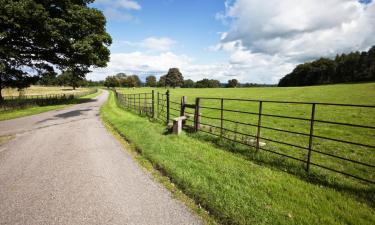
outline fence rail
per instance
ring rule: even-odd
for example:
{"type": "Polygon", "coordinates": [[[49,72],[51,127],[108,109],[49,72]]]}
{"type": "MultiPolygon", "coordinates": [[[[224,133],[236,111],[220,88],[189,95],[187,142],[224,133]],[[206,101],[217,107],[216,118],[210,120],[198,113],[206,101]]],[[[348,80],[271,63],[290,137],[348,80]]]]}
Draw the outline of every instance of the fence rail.
{"type": "MultiPolygon", "coordinates": [[[[370,105],[343,104],[311,102],[283,101],[228,98],[216,98],[198,97],[194,99],[194,104],[188,104],[185,96],[181,98],[181,102],[173,101],[168,90],[165,94],[157,92],[155,101],[155,93],[129,94],[117,94],[119,102],[124,101],[124,96],[129,99],[138,98],[141,102],[142,96],[155,104],[156,111],[153,107],[151,116],[167,124],[171,121],[171,117],[178,117],[184,115],[188,118],[184,124],[189,125],[196,132],[201,132],[216,136],[218,138],[254,148],[256,152],[264,151],[302,163],[308,173],[312,166],[328,171],[338,173],[370,183],[375,184],[375,151],[375,142],[370,140],[369,143],[353,140],[347,135],[339,135],[347,131],[353,132],[355,128],[355,135],[363,135],[370,139],[375,136],[375,126],[371,124],[358,124],[355,120],[347,121],[340,121],[318,118],[317,113],[328,113],[332,112],[321,107],[337,107],[336,113],[341,116],[344,109],[349,109],[367,116],[375,115],[375,106],[370,105]],[[270,105],[277,105],[284,109],[290,108],[303,108],[293,115],[285,115],[273,109],[270,105]],[[245,107],[239,107],[245,103],[253,104],[245,107]],[[334,128],[326,130],[329,126],[335,126],[334,128]],[[283,128],[276,125],[282,124],[283,128]]],[[[139,111],[148,110],[134,104],[131,108],[139,111]]]]}
{"type": "Polygon", "coordinates": [[[35,95],[13,96],[4,96],[3,99],[4,99],[0,104],[0,111],[5,111],[17,109],[24,108],[37,105],[40,106],[54,104],[58,104],[67,100],[77,98],[91,94],[96,93],[98,89],[89,89],[91,90],[74,93],[68,94],[57,94],[39,95],[35,95]]]}

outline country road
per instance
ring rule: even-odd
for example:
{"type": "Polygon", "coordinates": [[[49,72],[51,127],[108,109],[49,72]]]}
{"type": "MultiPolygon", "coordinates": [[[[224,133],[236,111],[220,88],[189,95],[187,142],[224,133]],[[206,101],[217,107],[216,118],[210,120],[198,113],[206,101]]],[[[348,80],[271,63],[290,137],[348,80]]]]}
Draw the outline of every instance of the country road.
{"type": "Polygon", "coordinates": [[[0,122],[0,136],[9,135],[15,135],[10,142],[0,146],[0,224],[23,224],[27,225],[40,224],[48,225],[53,224],[71,225],[91,224],[202,224],[199,218],[188,210],[182,203],[172,198],[171,194],[163,187],[154,181],[151,176],[138,165],[111,134],[107,132],[100,119],[99,112],[100,107],[108,97],[108,92],[104,91],[100,96],[91,101],[61,110],[52,111],[32,116],[0,122]]]}

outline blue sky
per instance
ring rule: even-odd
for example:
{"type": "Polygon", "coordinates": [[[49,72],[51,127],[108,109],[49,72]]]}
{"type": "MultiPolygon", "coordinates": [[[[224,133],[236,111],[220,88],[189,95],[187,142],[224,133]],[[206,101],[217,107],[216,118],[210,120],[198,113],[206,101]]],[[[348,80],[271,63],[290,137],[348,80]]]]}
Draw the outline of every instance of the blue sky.
{"type": "Polygon", "coordinates": [[[146,0],[98,0],[90,6],[103,10],[107,20],[107,30],[113,38],[113,43],[111,47],[111,60],[106,68],[94,69],[92,73],[88,75],[89,79],[99,80],[118,72],[137,73],[143,78],[147,75],[152,74],[159,76],[165,73],[171,67],[179,67],[186,79],[200,80],[204,77],[218,79],[223,82],[232,78],[237,78],[242,82],[275,83],[284,75],[292,70],[296,64],[323,56],[329,57],[339,53],[357,50],[365,50],[375,43],[373,32],[375,31],[375,8],[374,3],[368,0],[325,0],[324,2],[311,0],[270,0],[266,1],[260,0],[146,0]]]}

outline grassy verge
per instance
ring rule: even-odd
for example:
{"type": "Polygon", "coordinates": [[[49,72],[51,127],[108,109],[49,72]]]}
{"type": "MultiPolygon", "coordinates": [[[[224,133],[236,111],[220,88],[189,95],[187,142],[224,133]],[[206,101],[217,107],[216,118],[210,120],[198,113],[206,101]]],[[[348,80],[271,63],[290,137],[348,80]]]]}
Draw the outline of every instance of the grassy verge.
{"type": "Polygon", "coordinates": [[[141,153],[144,158],[151,162],[153,166],[169,177],[182,191],[210,212],[216,220],[223,224],[375,224],[375,211],[368,202],[358,200],[355,195],[319,185],[310,183],[297,177],[279,170],[252,162],[208,143],[184,134],[180,136],[169,135],[165,134],[165,127],[157,123],[152,123],[147,119],[127,112],[118,107],[111,92],[108,102],[102,108],[101,112],[104,119],[112,124],[114,129],[127,138],[141,153]]]}
{"type": "Polygon", "coordinates": [[[99,95],[100,95],[101,91],[100,88],[98,92],[89,95],[80,97],[80,98],[69,100],[66,102],[62,104],[51,105],[43,106],[36,106],[23,109],[20,109],[8,111],[1,111],[0,114],[0,121],[5,120],[13,119],[21,117],[33,115],[48,111],[60,109],[76,104],[82,103],[85,102],[90,99],[94,98],[99,95]]]}

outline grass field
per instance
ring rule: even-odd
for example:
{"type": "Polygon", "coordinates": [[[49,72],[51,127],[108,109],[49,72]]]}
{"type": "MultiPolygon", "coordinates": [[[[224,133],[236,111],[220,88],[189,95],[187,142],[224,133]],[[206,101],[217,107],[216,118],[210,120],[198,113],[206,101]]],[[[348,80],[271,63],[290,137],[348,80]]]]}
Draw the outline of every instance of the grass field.
{"type": "MultiPolygon", "coordinates": [[[[283,88],[252,88],[210,89],[170,89],[171,101],[180,102],[181,95],[187,96],[189,103],[194,103],[195,97],[239,98],[244,99],[315,102],[375,105],[375,83],[365,83],[363,84],[347,84],[320,86],[283,88]]],[[[375,124],[375,108],[359,108],[317,105],[315,119],[372,126],[375,124]]],[[[216,138],[205,135],[195,135],[209,140],[246,157],[305,177],[304,163],[282,159],[278,156],[266,153],[256,154],[247,147],[225,143],[216,138]]],[[[313,149],[327,153],[373,165],[375,165],[375,153],[373,148],[364,147],[322,139],[313,138],[313,149]]],[[[314,130],[315,135],[375,146],[375,130],[322,123],[315,123],[314,130]]],[[[375,181],[375,168],[350,162],[313,152],[311,162],[371,180],[375,181]]],[[[263,103],[263,113],[305,118],[309,119],[311,115],[311,105],[305,105],[270,103],[263,103]]],[[[282,118],[262,117],[262,125],[269,127],[309,134],[310,122],[282,118]]],[[[270,139],[284,142],[304,147],[308,147],[309,140],[308,136],[293,134],[272,130],[262,129],[261,136],[270,139]]],[[[315,179],[320,182],[336,185],[341,183],[345,186],[357,186],[357,183],[340,175],[316,167],[312,167],[310,179],[315,179]]],[[[306,150],[263,140],[266,144],[265,148],[297,158],[306,160],[307,154],[306,150]]],[[[224,108],[257,113],[259,103],[252,102],[224,101],[224,108]]],[[[257,124],[258,116],[231,112],[224,112],[224,118],[244,123],[257,124]]],[[[252,135],[256,135],[256,127],[243,125],[230,122],[224,122],[225,128],[252,135]]],[[[202,116],[220,118],[220,110],[201,109],[202,116]]],[[[203,100],[200,105],[219,108],[220,100],[203,100]]],[[[120,89],[121,93],[129,93],[150,92],[151,88],[142,88],[138,89],[120,89]]],[[[220,126],[220,120],[202,118],[200,122],[220,126]]],[[[226,136],[232,139],[242,140],[247,137],[227,132],[226,136]]],[[[177,104],[171,103],[171,108],[180,109],[177,104]]],[[[156,89],[156,91],[165,93],[166,89],[156,89]]],[[[180,114],[172,109],[171,113],[175,115],[180,114]]],[[[214,132],[220,132],[217,128],[214,132]]]]}
{"type": "MultiPolygon", "coordinates": [[[[88,88],[76,88],[76,90],[74,90],[70,87],[60,87],[52,86],[48,87],[42,86],[29,86],[31,87],[25,89],[20,93],[23,95],[39,95],[60,94],[71,94],[84,91],[88,91],[90,89],[88,88]]],[[[4,88],[6,89],[2,89],[2,94],[4,97],[7,96],[19,96],[20,92],[15,88],[4,88]]]]}
{"type": "MultiPolygon", "coordinates": [[[[365,186],[358,189],[354,186],[344,189],[312,182],[274,167],[255,160],[249,160],[241,154],[236,153],[185,133],[179,136],[165,134],[165,126],[121,109],[116,103],[112,93],[107,103],[102,107],[101,112],[103,119],[109,123],[138,149],[138,151],[158,169],[168,176],[185,193],[210,212],[217,221],[222,224],[375,224],[374,200],[370,196],[374,195],[374,186],[365,186]]],[[[206,90],[213,96],[227,92],[254,92],[252,89],[222,90],[206,90]]],[[[189,90],[177,89],[172,91],[172,95],[187,93],[201,94],[204,90],[189,90]]],[[[363,97],[370,94],[363,92],[363,97]]]]}
{"type": "MultiPolygon", "coordinates": [[[[94,98],[100,94],[101,90],[99,89],[97,92],[89,95],[83,96],[79,98],[67,100],[67,101],[60,104],[41,106],[35,106],[22,109],[18,109],[9,111],[0,111],[0,121],[4,120],[13,119],[26,116],[33,115],[48,111],[53,110],[61,109],[72,105],[82,103],[87,101],[90,99],[94,98]]],[[[38,92],[42,94],[44,93],[42,92],[38,92]]],[[[87,89],[81,89],[84,90],[89,90],[87,89]]]]}

